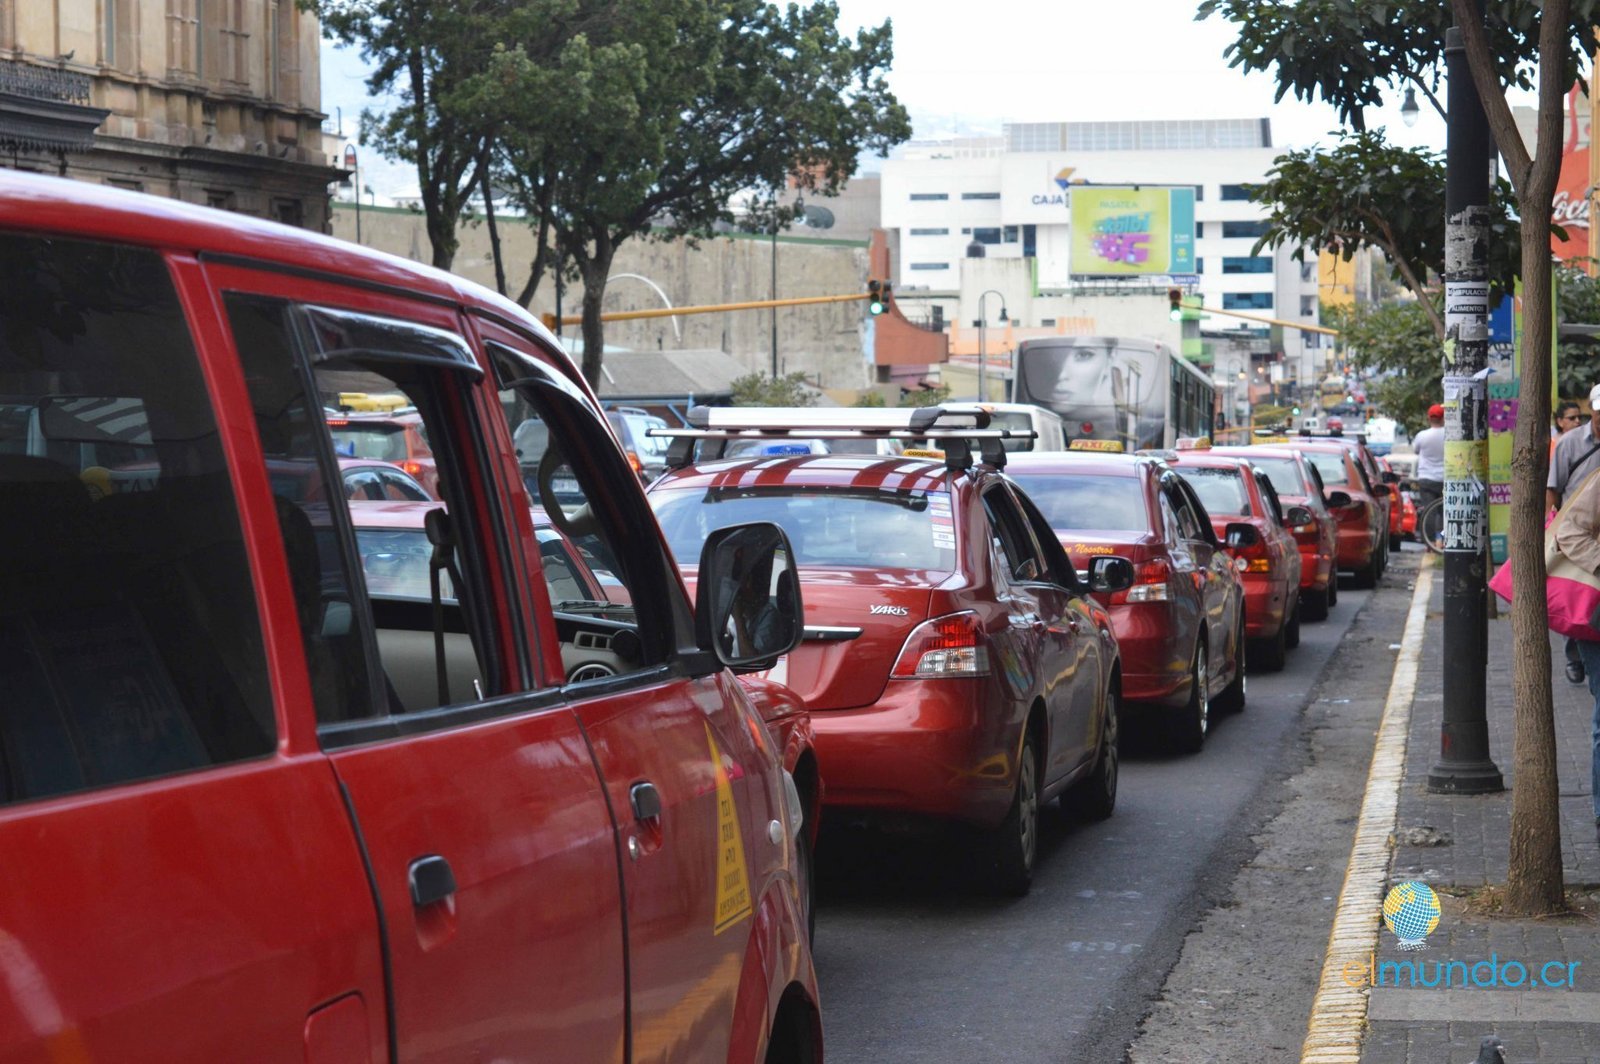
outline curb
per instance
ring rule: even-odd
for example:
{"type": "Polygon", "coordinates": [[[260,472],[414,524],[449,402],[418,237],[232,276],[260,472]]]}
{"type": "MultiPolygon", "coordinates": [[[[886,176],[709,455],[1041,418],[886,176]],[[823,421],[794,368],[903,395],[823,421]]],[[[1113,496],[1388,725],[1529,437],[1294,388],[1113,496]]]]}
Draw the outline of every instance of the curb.
{"type": "Polygon", "coordinates": [[[1303,1064],[1358,1064],[1367,1015],[1367,987],[1349,986],[1340,973],[1353,961],[1363,965],[1377,945],[1381,916],[1379,905],[1390,862],[1389,840],[1394,828],[1405,760],[1410,715],[1433,576],[1432,566],[1418,568],[1414,591],[1375,746],[1345,879],[1340,893],[1300,1059],[1303,1064]]]}

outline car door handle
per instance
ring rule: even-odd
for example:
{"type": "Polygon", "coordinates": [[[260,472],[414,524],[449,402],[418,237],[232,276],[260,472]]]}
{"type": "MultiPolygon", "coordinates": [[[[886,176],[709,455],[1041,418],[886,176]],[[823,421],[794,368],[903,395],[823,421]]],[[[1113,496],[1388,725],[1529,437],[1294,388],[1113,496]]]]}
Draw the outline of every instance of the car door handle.
{"type": "Polygon", "coordinates": [[[456,882],[451,867],[446,859],[438,855],[427,855],[413,860],[409,866],[408,877],[410,891],[414,906],[419,909],[451,897],[456,892],[456,882]]]}
{"type": "Polygon", "coordinates": [[[656,820],[660,818],[662,810],[662,802],[659,792],[653,783],[645,780],[634,784],[630,789],[630,801],[636,819],[643,821],[656,820]]]}

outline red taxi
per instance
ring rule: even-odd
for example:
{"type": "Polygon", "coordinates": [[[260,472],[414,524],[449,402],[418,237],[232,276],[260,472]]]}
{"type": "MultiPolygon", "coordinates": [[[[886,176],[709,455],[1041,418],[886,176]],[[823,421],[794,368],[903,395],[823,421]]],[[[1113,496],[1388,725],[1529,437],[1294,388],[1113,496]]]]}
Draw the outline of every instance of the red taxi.
{"type": "Polygon", "coordinates": [[[1247,458],[1268,477],[1289,519],[1289,508],[1303,507],[1312,520],[1297,523],[1288,519],[1287,525],[1297,544],[1301,560],[1300,607],[1302,620],[1324,620],[1337,600],[1337,522],[1326,504],[1315,468],[1303,453],[1289,448],[1257,445],[1245,447],[1215,448],[1213,454],[1247,458]]]}
{"type": "Polygon", "coordinates": [[[1298,645],[1300,635],[1299,594],[1302,565],[1298,545],[1288,526],[1310,524],[1310,514],[1302,507],[1286,512],[1266,474],[1244,458],[1217,455],[1206,446],[1163,453],[1163,457],[1194,490],[1240,574],[1245,592],[1246,637],[1253,641],[1248,660],[1251,671],[1279,671],[1286,665],[1286,650],[1298,645]]]}
{"type": "Polygon", "coordinates": [[[1402,490],[1398,485],[1401,479],[1387,457],[1376,457],[1375,460],[1391,498],[1388,528],[1389,532],[1388,547],[1390,552],[1402,550],[1403,542],[1415,532],[1416,508],[1411,492],[1402,490]]]}
{"type": "Polygon", "coordinates": [[[401,410],[393,412],[364,412],[348,411],[329,415],[327,420],[338,453],[349,457],[380,460],[397,465],[421,484],[431,497],[439,498],[437,461],[428,442],[422,417],[414,411],[401,410]]]}
{"type": "Polygon", "coordinates": [[[1338,532],[1337,565],[1340,570],[1354,570],[1356,587],[1370,588],[1375,586],[1385,567],[1388,543],[1387,489],[1380,497],[1354,449],[1339,440],[1325,437],[1289,437],[1283,445],[1304,454],[1318,472],[1324,488],[1326,505],[1336,520],[1338,532]]]}
{"type": "Polygon", "coordinates": [[[701,566],[714,573],[692,607],[643,496],[591,391],[553,336],[521,307],[449,274],[295,228],[73,180],[0,172],[0,254],[12,269],[0,291],[0,394],[41,412],[36,437],[0,456],[0,532],[13,565],[0,588],[0,848],[10,861],[0,899],[0,1060],[299,1061],[316,1064],[402,1060],[822,1060],[820,1009],[793,853],[799,811],[770,736],[732,672],[785,654],[799,636],[799,607],[771,589],[794,584],[781,529],[749,524],[705,543],[701,566]],[[363,567],[325,409],[349,381],[402,394],[416,409],[445,476],[423,526],[443,597],[381,593],[363,567]],[[514,411],[545,418],[593,506],[582,522],[613,554],[635,616],[609,628],[616,673],[587,680],[566,675],[563,634],[596,629],[595,619],[552,602],[507,419],[514,411]],[[129,490],[93,472],[118,460],[124,438],[150,450],[152,465],[129,490]],[[118,411],[114,424],[55,414],[88,396],[118,411]]]}
{"type": "Polygon", "coordinates": [[[1034,871],[1039,805],[1058,795],[1092,817],[1108,816],[1115,803],[1119,757],[1117,733],[1121,662],[1107,612],[1090,595],[1090,583],[1109,590],[1125,586],[1130,570],[1122,559],[1102,558],[1081,581],[1036,508],[996,467],[1006,461],[998,442],[1013,430],[984,429],[989,415],[975,406],[891,411],[695,409],[668,454],[669,472],[649,487],[650,500],[679,564],[691,565],[706,535],[748,521],[770,521],[787,531],[803,586],[804,642],[768,675],[796,691],[811,713],[826,810],[883,821],[934,818],[982,828],[993,882],[1004,892],[1026,891],[1034,871]],[[750,438],[787,439],[792,438],[923,438],[944,446],[944,460],[848,454],[814,454],[721,460],[720,450],[750,438]],[[969,440],[987,447],[984,463],[973,465],[969,440]],[[696,461],[690,452],[698,437],[702,453],[696,461]]]}
{"type": "Polygon", "coordinates": [[[1172,711],[1166,730],[1175,745],[1190,752],[1201,748],[1209,729],[1213,699],[1220,709],[1241,709],[1245,701],[1245,614],[1243,584],[1195,493],[1175,472],[1156,458],[1077,451],[1012,455],[1009,474],[1036,503],[1075,565],[1086,569],[1098,556],[1119,555],[1133,562],[1135,574],[1132,586],[1105,596],[1124,663],[1123,698],[1172,711]]]}

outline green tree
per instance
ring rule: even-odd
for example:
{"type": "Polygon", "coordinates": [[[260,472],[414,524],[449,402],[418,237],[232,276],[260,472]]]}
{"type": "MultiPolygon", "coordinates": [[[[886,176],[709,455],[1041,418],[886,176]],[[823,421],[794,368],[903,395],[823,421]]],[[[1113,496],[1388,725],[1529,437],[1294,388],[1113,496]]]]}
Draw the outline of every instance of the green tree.
{"type": "MultiPolygon", "coordinates": [[[[599,379],[604,332],[600,309],[615,253],[630,238],[698,237],[731,217],[728,204],[737,192],[787,186],[835,192],[847,181],[862,150],[885,151],[910,135],[909,120],[884,81],[892,56],[892,33],[888,22],[849,38],[838,33],[838,7],[830,0],[781,7],[756,0],[661,0],[648,4],[605,0],[571,0],[579,17],[602,9],[609,17],[589,19],[582,34],[567,34],[550,62],[535,62],[529,44],[510,43],[490,60],[497,84],[514,85],[502,155],[506,183],[543,230],[523,298],[531,298],[545,269],[568,262],[583,284],[583,372],[592,381],[599,379]]],[[[537,26],[543,42],[563,26],[537,26]]],[[[780,209],[779,221],[787,221],[793,207],[780,209]]]]}
{"type": "MultiPolygon", "coordinates": [[[[1573,262],[1556,266],[1557,308],[1561,324],[1600,325],[1600,280],[1590,276],[1573,262]]],[[[1593,386],[1600,381],[1600,344],[1594,341],[1564,340],[1558,344],[1558,394],[1564,397],[1585,398],[1593,386]]]]}
{"type": "MultiPolygon", "coordinates": [[[[1389,145],[1381,130],[1341,134],[1334,149],[1308,148],[1278,156],[1266,182],[1252,188],[1252,198],[1268,207],[1267,231],[1255,248],[1289,246],[1298,260],[1307,253],[1335,252],[1348,259],[1361,247],[1382,251],[1395,275],[1410,291],[1441,341],[1445,326],[1427,290],[1428,281],[1444,269],[1444,211],[1445,167],[1439,154],[1389,145]]],[[[1510,292],[1520,264],[1518,227],[1511,214],[1509,185],[1498,183],[1490,248],[1490,274],[1496,290],[1510,292]]]]}
{"type": "Polygon", "coordinates": [[[1385,413],[1415,432],[1426,426],[1426,408],[1442,399],[1442,364],[1433,322],[1438,318],[1437,307],[1426,308],[1415,301],[1379,305],[1338,307],[1330,311],[1331,322],[1340,332],[1340,339],[1355,366],[1374,375],[1368,386],[1369,398],[1385,413]]]}
{"type": "Polygon", "coordinates": [[[732,382],[732,406],[791,407],[809,407],[815,405],[816,393],[810,386],[807,376],[802,372],[794,372],[782,377],[774,378],[759,373],[742,376],[732,382]]]}
{"type": "Polygon", "coordinates": [[[914,391],[903,391],[898,406],[904,408],[927,407],[939,405],[949,399],[951,392],[950,385],[942,383],[932,388],[925,387],[914,391]]]}

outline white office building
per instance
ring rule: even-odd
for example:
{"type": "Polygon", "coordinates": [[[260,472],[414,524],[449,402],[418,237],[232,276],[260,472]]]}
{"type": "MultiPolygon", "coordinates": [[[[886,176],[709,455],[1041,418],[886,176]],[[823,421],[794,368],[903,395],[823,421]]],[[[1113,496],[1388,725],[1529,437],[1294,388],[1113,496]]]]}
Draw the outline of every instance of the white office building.
{"type": "MultiPolygon", "coordinates": [[[[1311,324],[1318,323],[1316,259],[1298,264],[1287,248],[1252,253],[1267,211],[1249,200],[1246,186],[1264,179],[1280,151],[1272,147],[1268,119],[1007,124],[1001,137],[911,143],[881,167],[882,224],[897,237],[896,289],[903,301],[961,293],[963,264],[975,242],[989,259],[1031,259],[1035,295],[1085,296],[1109,284],[1079,276],[1070,257],[1069,195],[1079,185],[1193,186],[1195,193],[1195,275],[1117,280],[1114,287],[1181,285],[1203,297],[1204,306],[1311,324]]],[[[1289,379],[1306,380],[1321,372],[1323,348],[1316,334],[1284,329],[1281,346],[1289,379]]],[[[1214,315],[1202,322],[1206,335],[1247,330],[1251,344],[1209,343],[1223,372],[1225,352],[1254,348],[1258,357],[1267,350],[1267,326],[1214,315]]],[[[960,321],[976,316],[964,305],[952,309],[960,321]]],[[[1033,299],[1036,312],[1048,313],[1053,301],[1033,299]]],[[[1049,321],[1020,322],[1035,327],[1049,321]]]]}

